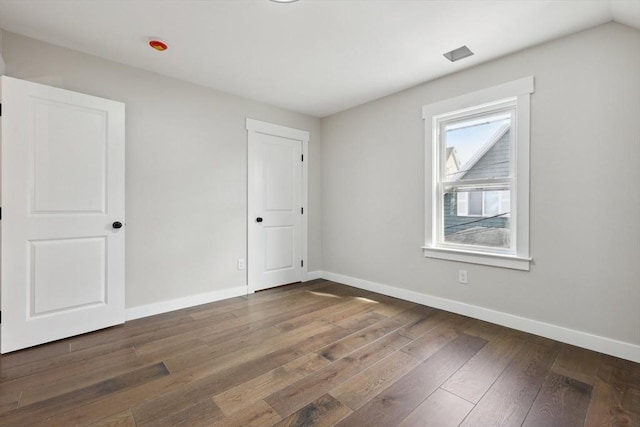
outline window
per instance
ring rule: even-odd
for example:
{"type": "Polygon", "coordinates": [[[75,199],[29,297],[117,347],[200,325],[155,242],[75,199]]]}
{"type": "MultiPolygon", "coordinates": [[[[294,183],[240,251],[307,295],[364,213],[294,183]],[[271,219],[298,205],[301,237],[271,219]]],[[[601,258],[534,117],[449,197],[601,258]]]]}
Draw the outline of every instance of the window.
{"type": "Polygon", "coordinates": [[[529,183],[529,97],[533,90],[533,78],[530,77],[422,107],[425,121],[425,142],[427,186],[425,217],[426,242],[423,248],[426,257],[430,257],[527,270],[529,269],[528,191],[529,183]]]}

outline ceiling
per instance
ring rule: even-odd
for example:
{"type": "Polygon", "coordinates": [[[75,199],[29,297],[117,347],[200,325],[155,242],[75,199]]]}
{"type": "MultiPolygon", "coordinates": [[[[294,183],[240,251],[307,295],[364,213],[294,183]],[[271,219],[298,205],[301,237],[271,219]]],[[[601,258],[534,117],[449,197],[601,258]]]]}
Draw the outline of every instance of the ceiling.
{"type": "Polygon", "coordinates": [[[0,0],[0,28],[55,44],[226,92],[318,117],[323,117],[424,82],[549,40],[613,20],[640,28],[640,0],[301,0],[286,5],[266,0],[0,0]],[[442,54],[466,44],[476,55],[451,64],[442,54]],[[166,52],[153,51],[148,45],[149,38],[159,38],[170,45],[166,52]]]}

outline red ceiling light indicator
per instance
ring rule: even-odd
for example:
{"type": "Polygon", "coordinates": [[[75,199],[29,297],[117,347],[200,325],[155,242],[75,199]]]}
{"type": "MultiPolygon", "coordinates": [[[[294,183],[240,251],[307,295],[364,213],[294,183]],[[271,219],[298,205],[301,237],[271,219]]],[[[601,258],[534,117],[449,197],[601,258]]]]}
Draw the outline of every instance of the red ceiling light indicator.
{"type": "Polygon", "coordinates": [[[158,51],[164,51],[168,49],[168,48],[167,44],[159,40],[151,40],[149,43],[150,46],[154,49],[158,51]]]}

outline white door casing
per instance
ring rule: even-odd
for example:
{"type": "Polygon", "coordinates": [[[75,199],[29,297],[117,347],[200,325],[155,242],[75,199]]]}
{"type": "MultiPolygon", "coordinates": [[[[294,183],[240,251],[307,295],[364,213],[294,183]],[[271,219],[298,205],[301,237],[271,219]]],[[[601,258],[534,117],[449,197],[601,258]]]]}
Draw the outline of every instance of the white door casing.
{"type": "Polygon", "coordinates": [[[248,292],[290,283],[302,281],[306,275],[307,267],[304,263],[307,257],[307,214],[306,210],[307,198],[307,172],[309,132],[255,120],[247,118],[246,125],[248,133],[248,292]]]}
{"type": "Polygon", "coordinates": [[[124,104],[117,102],[3,76],[0,81],[0,96],[2,101],[1,158],[1,278],[2,317],[0,346],[3,353],[103,328],[124,322],[124,227],[114,228],[116,222],[124,223],[124,145],[125,141],[124,104]]]}

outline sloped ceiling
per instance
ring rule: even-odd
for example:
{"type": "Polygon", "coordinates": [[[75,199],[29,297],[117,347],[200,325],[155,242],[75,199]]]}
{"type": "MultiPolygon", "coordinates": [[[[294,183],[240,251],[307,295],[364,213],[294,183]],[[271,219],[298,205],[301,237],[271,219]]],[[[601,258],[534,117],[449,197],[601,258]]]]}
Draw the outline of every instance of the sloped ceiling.
{"type": "Polygon", "coordinates": [[[287,5],[263,0],[0,0],[0,28],[27,36],[237,95],[318,117],[323,117],[447,74],[565,35],[614,20],[640,29],[640,0],[442,0],[301,0],[287,5]],[[452,64],[441,54],[466,44],[476,55],[452,64]],[[169,49],[163,53],[152,50],[147,44],[150,38],[160,38],[169,44],[169,49]]]}

